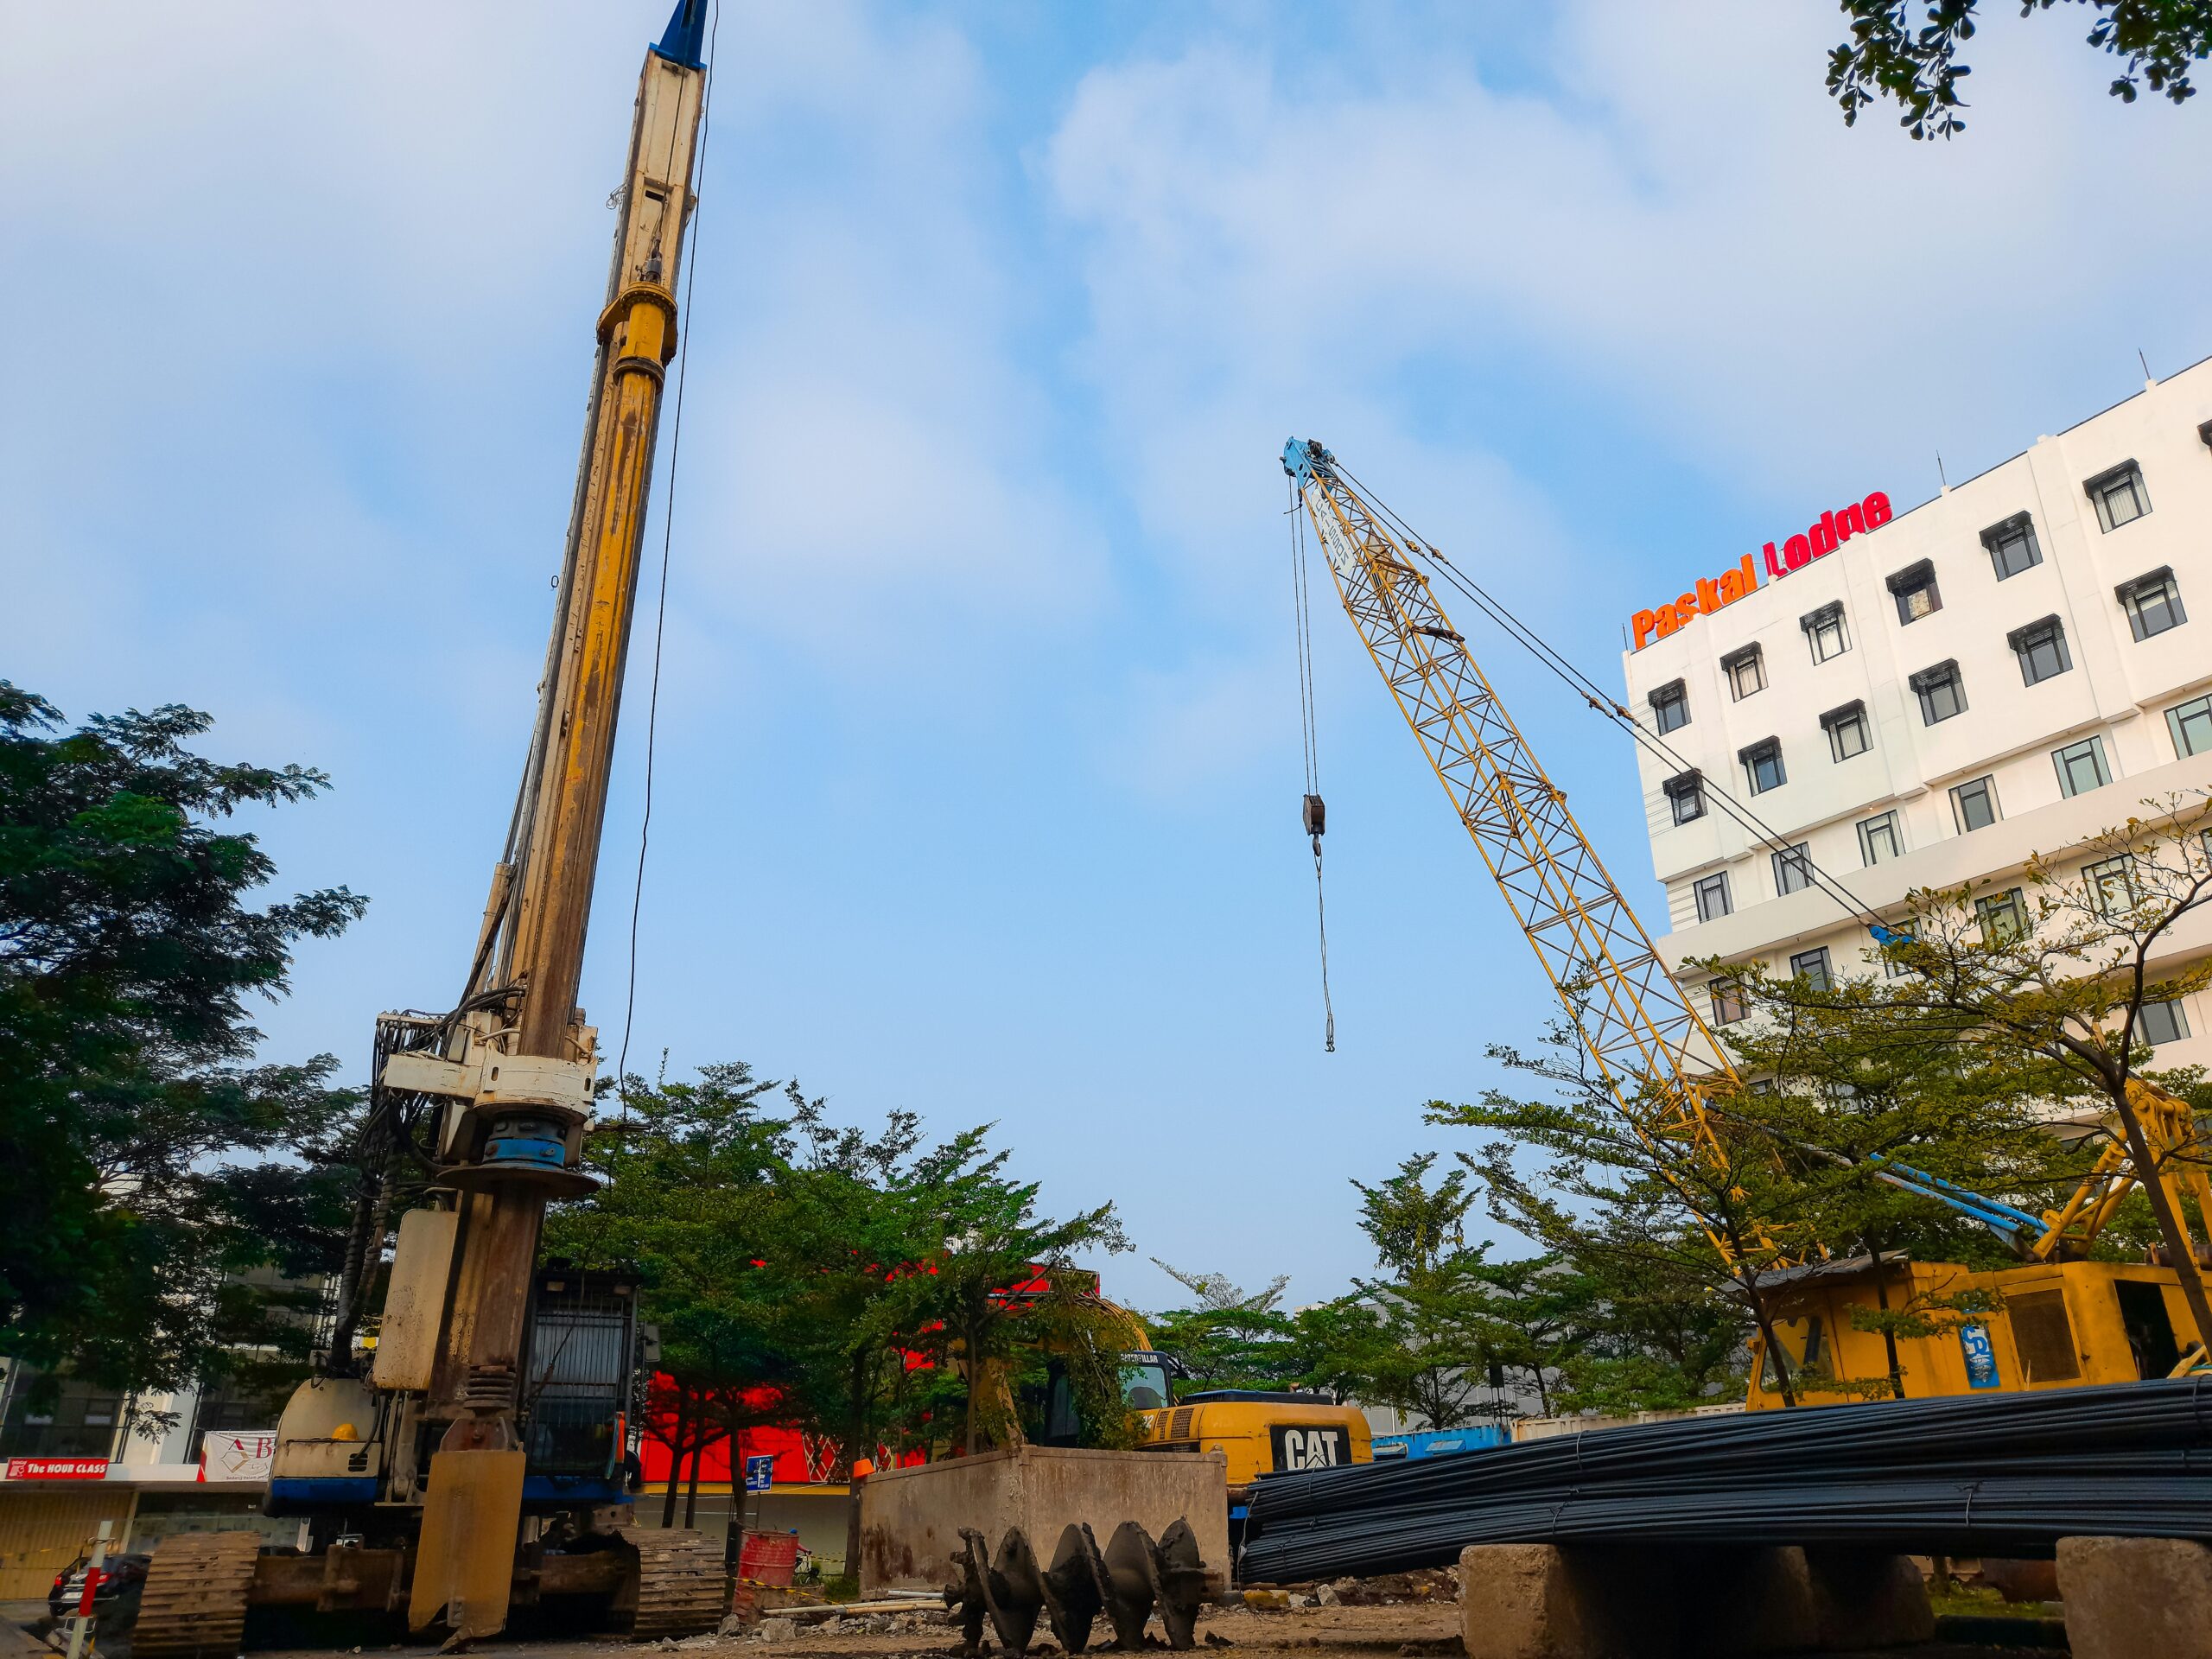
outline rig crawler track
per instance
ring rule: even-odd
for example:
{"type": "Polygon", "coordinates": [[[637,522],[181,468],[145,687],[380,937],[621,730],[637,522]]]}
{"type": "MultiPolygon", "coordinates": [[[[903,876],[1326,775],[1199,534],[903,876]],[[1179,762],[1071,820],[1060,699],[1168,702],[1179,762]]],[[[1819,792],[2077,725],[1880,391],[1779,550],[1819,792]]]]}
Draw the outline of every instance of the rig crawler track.
{"type": "Polygon", "coordinates": [[[715,1630],[728,1609],[728,1589],[721,1544],[697,1530],[625,1528],[620,1535],[635,1553],[638,1565],[631,1635],[641,1640],[684,1637],[715,1630]]]}
{"type": "Polygon", "coordinates": [[[177,1535],[162,1541],[148,1572],[132,1643],[133,1653],[143,1659],[232,1659],[239,1650],[262,1537],[250,1531],[177,1535]]]}

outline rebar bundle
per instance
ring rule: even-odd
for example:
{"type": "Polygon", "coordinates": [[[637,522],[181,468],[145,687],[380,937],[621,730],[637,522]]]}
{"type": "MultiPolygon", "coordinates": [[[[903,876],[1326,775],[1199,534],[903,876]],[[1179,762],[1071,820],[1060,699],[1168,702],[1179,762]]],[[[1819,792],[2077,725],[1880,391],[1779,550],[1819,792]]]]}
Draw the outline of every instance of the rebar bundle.
{"type": "Polygon", "coordinates": [[[1572,1542],[1863,1545],[1923,1552],[2047,1555],[2061,1536],[2092,1534],[2212,1539],[2212,1392],[2194,1378],[2043,1393],[1857,1404],[1609,1429],[1401,1465],[1364,1465],[1262,1478],[1253,1492],[1243,1573],[1248,1580],[1283,1582],[1447,1565],[1469,1543],[1572,1542]]]}

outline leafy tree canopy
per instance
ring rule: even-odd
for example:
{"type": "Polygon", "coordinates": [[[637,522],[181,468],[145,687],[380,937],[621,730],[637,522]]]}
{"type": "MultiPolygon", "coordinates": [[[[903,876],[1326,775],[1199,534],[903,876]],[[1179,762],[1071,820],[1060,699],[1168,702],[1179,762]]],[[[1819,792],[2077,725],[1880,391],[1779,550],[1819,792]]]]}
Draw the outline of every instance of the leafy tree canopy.
{"type": "Polygon", "coordinates": [[[65,1366],[120,1390],[169,1388],[219,1378],[240,1363],[235,1344],[251,1343],[280,1357],[305,1345],[306,1328],[267,1268],[292,1275],[331,1269],[344,1228],[345,1183],[334,1166],[359,1100],[332,1084],[336,1062],[325,1055],[300,1065],[257,1065],[251,1002],[284,995],[297,942],[339,934],[366,902],[341,887],[257,907],[249,899],[276,874],[256,837],[230,823],[245,808],[302,803],[327,786],[319,772],[209,761],[187,747],[212,726],[208,716],[178,706],[93,717],[72,730],[44,698],[0,681],[0,1140],[10,1151],[0,1176],[0,1345],[48,1370],[65,1366]]]}
{"type": "MultiPolygon", "coordinates": [[[[1893,102],[1902,109],[1900,122],[1915,139],[1948,138],[1964,130],[1961,83],[1971,70],[1959,55],[1985,14],[1978,0],[1840,0],[1850,37],[1830,54],[1827,84],[1850,124],[1872,105],[1893,102]]],[[[2212,4],[2204,0],[2017,0],[2023,19],[2060,7],[2087,6],[2090,22],[2087,44],[2120,60],[2123,67],[2108,89],[2113,95],[2132,104],[2145,87],[2178,104],[2195,95],[2192,68],[2212,51],[2212,4]]]]}

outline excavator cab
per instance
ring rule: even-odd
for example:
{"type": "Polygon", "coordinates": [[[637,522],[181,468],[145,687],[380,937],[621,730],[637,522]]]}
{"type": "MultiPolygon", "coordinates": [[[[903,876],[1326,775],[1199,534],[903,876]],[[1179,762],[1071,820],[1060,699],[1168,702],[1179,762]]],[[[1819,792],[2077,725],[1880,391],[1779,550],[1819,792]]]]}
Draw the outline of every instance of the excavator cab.
{"type": "Polygon", "coordinates": [[[1140,1412],[1161,1408],[1173,1403],[1173,1381],[1180,1369],[1170,1356],[1154,1351],[1134,1351],[1122,1356],[1122,1393],[1128,1409],[1140,1412]]]}

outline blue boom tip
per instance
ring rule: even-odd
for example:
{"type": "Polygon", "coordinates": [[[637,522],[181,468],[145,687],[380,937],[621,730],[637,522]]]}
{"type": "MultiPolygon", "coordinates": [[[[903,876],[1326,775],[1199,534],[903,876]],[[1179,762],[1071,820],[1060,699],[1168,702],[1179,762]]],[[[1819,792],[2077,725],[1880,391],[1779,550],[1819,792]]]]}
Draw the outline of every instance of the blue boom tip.
{"type": "Polygon", "coordinates": [[[658,54],[674,62],[693,68],[703,68],[708,0],[679,0],[660,41],[651,49],[658,54]]]}

